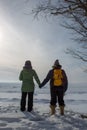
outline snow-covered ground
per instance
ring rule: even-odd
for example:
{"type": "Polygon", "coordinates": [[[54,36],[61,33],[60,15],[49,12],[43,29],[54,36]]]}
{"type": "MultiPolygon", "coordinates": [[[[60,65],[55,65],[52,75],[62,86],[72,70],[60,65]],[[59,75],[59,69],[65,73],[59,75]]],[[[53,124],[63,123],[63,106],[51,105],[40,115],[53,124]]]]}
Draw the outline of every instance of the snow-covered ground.
{"type": "Polygon", "coordinates": [[[34,111],[31,113],[27,112],[21,112],[20,109],[20,104],[21,90],[21,86],[20,84],[12,83],[0,83],[0,130],[50,130],[48,129],[53,130],[87,130],[87,118],[81,118],[81,114],[87,115],[87,87],[78,87],[72,86],[70,87],[65,95],[65,101],[66,105],[65,110],[65,115],[63,116],[62,117],[59,113],[59,109],[57,106],[55,116],[50,116],[50,110],[49,106],[50,98],[49,87],[48,85],[40,89],[37,87],[36,86],[34,97],[34,111]]]}

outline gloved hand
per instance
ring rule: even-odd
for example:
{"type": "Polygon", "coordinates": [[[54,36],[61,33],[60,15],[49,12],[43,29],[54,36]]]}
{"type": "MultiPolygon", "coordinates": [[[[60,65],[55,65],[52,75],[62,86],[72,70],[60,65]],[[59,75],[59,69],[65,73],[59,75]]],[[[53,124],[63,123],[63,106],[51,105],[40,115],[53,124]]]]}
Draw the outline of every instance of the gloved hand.
{"type": "Polygon", "coordinates": [[[41,84],[40,83],[39,88],[42,88],[41,84]]]}

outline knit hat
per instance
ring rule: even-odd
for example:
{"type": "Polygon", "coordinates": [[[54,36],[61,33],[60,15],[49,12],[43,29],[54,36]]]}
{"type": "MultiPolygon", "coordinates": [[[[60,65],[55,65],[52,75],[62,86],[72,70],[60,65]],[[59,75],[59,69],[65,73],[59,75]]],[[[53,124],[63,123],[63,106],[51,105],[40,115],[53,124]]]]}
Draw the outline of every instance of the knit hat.
{"type": "Polygon", "coordinates": [[[56,67],[61,67],[61,66],[58,59],[54,62],[53,68],[56,67]]]}
{"type": "Polygon", "coordinates": [[[28,59],[25,63],[24,69],[25,68],[32,68],[31,61],[29,60],[28,59]]]}
{"type": "Polygon", "coordinates": [[[27,60],[25,63],[25,66],[30,66],[31,65],[31,61],[27,60]]]}

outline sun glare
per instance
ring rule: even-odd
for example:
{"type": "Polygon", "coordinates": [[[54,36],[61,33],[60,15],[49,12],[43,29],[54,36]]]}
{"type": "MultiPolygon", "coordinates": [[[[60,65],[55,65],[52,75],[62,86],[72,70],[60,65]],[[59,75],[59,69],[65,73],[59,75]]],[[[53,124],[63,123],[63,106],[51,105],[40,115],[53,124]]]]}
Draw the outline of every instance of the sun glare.
{"type": "Polygon", "coordinates": [[[0,49],[3,45],[3,42],[2,44],[3,38],[3,34],[0,30],[0,49]]]}
{"type": "Polygon", "coordinates": [[[3,35],[1,31],[0,33],[0,43],[2,41],[3,37],[3,35]]]}

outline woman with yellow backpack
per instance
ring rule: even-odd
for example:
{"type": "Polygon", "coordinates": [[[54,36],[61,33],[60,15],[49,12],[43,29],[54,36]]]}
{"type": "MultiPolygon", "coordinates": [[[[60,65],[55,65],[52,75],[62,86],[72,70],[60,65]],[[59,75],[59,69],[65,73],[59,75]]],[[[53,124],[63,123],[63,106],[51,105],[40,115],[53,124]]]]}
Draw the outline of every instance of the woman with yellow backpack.
{"type": "Polygon", "coordinates": [[[60,65],[58,60],[57,59],[54,63],[53,67],[48,73],[46,77],[40,85],[39,87],[42,88],[49,80],[50,82],[50,93],[51,97],[50,104],[51,111],[51,115],[55,114],[55,110],[57,102],[58,102],[60,110],[60,114],[63,115],[64,115],[64,105],[65,107],[64,98],[64,94],[66,91],[68,87],[68,81],[65,71],[63,70],[61,65],[60,65]]]}

